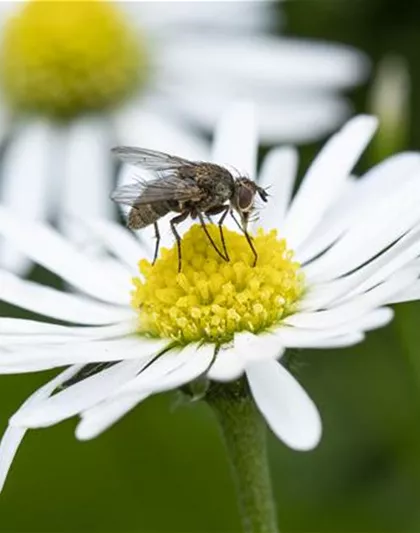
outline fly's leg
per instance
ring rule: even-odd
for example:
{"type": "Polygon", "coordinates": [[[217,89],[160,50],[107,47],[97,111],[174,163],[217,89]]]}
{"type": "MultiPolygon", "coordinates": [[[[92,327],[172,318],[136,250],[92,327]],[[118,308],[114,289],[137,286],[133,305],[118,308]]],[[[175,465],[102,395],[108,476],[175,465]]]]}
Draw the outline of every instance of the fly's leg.
{"type": "Polygon", "coordinates": [[[231,216],[237,226],[240,231],[244,233],[244,229],[242,225],[240,223],[235,216],[233,211],[231,209],[230,214],[231,216]]]}
{"type": "Polygon", "coordinates": [[[160,239],[160,234],[157,222],[155,222],[154,225],[156,242],[154,256],[153,260],[152,265],[154,265],[157,259],[159,249],[160,239]]]}
{"type": "Polygon", "coordinates": [[[244,233],[245,237],[254,256],[253,266],[254,268],[257,262],[258,256],[258,255],[256,250],[252,241],[252,237],[249,234],[246,227],[243,226],[245,225],[241,225],[234,215],[233,211],[231,211],[231,216],[240,230],[244,233]]]}
{"type": "Polygon", "coordinates": [[[248,233],[246,229],[243,229],[244,234],[247,241],[249,245],[254,256],[254,260],[252,266],[255,267],[257,262],[258,256],[257,252],[252,241],[252,239],[250,235],[248,233]]]}
{"type": "Polygon", "coordinates": [[[227,251],[225,239],[223,231],[223,223],[230,209],[230,205],[223,205],[221,206],[215,207],[209,210],[204,214],[209,215],[214,215],[222,213],[222,215],[219,220],[218,223],[220,235],[221,240],[225,257],[229,262],[229,256],[227,251]]]}
{"type": "Polygon", "coordinates": [[[196,213],[202,227],[209,241],[219,256],[226,261],[229,261],[229,258],[226,253],[226,255],[222,254],[208,231],[204,219],[202,215],[198,210],[196,213]]]}
{"type": "Polygon", "coordinates": [[[223,250],[228,261],[229,261],[229,256],[227,251],[225,239],[223,231],[223,224],[226,217],[229,212],[230,208],[229,204],[228,206],[226,206],[222,215],[218,222],[219,230],[223,248],[223,250]]]}
{"type": "Polygon", "coordinates": [[[171,222],[170,223],[172,231],[175,237],[177,242],[178,258],[178,272],[181,272],[181,263],[182,259],[181,250],[181,238],[179,234],[176,229],[176,225],[177,225],[182,222],[189,216],[189,212],[187,211],[178,215],[169,221],[171,222]]]}

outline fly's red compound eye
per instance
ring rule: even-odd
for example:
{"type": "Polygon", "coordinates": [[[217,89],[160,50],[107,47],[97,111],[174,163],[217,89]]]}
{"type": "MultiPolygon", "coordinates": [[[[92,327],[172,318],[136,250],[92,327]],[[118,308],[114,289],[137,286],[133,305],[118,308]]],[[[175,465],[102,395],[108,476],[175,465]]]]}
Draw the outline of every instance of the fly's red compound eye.
{"type": "Polygon", "coordinates": [[[249,210],[252,206],[254,200],[255,192],[248,187],[243,185],[239,187],[238,194],[238,206],[241,211],[245,211],[249,210]]]}

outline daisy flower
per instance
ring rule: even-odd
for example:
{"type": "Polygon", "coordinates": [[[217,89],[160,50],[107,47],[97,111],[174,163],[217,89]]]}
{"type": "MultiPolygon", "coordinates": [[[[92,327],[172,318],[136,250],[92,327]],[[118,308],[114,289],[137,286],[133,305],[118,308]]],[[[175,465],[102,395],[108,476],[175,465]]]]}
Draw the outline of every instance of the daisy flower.
{"type": "MultiPolygon", "coordinates": [[[[131,144],[158,149],[197,159],[209,159],[208,146],[196,132],[211,132],[215,118],[231,99],[239,95],[257,100],[264,141],[270,142],[282,139],[308,141],[323,135],[341,123],[348,111],[348,105],[338,92],[361,81],[366,73],[366,59],[348,47],[281,38],[269,34],[273,18],[273,4],[269,2],[141,2],[115,4],[108,2],[44,2],[35,0],[22,3],[0,2],[0,83],[3,94],[0,117],[9,111],[11,123],[2,122],[9,139],[0,164],[0,201],[28,220],[52,220],[65,235],[76,241],[83,241],[84,235],[68,224],[63,214],[91,215],[112,218],[113,208],[106,195],[112,186],[114,164],[108,149],[115,144],[131,144]]],[[[31,265],[26,258],[13,252],[11,245],[0,251],[3,266],[23,274],[31,265]]]]}
{"type": "MultiPolygon", "coordinates": [[[[321,420],[313,401],[280,361],[287,348],[340,348],[361,342],[368,331],[386,325],[392,318],[391,303],[416,299],[420,297],[420,215],[417,203],[420,192],[420,154],[407,152],[389,158],[356,179],[352,169],[375,131],[376,119],[370,116],[357,116],[327,142],[310,167],[293,198],[297,166],[297,151],[290,147],[277,148],[268,153],[259,172],[258,184],[269,189],[270,199],[252,230],[258,261],[253,268],[253,256],[243,235],[226,226],[225,235],[230,261],[221,260],[199,226],[191,224],[182,237],[182,271],[178,273],[177,251],[170,233],[162,232],[167,242],[154,266],[150,263],[154,248],[113,222],[96,219],[84,220],[83,227],[103,248],[103,254],[87,256],[49,226],[17,219],[5,208],[0,208],[0,233],[34,261],[53,272],[78,292],[66,293],[1,271],[2,300],[52,319],[56,322],[0,318],[0,373],[24,373],[68,366],[64,371],[33,394],[11,418],[0,446],[0,478],[2,484],[26,429],[50,426],[78,414],[81,418],[75,433],[78,439],[90,439],[99,435],[150,395],[192,384],[227,383],[243,377],[256,405],[274,434],[290,447],[300,451],[314,448],[321,438],[321,420]]],[[[256,130],[251,107],[245,103],[236,105],[222,119],[216,132],[212,161],[232,165],[252,178],[256,177],[256,130]]],[[[217,225],[207,225],[215,241],[219,238],[217,225]]]]}

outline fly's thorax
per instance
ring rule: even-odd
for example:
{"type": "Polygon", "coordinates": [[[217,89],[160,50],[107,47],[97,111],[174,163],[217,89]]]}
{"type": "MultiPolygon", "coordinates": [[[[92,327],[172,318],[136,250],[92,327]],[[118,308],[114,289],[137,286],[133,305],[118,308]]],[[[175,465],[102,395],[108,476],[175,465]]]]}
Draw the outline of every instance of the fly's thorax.
{"type": "Polygon", "coordinates": [[[213,199],[210,203],[213,205],[219,205],[229,200],[233,195],[235,187],[235,182],[230,172],[225,168],[215,164],[209,163],[204,163],[197,169],[195,179],[200,188],[207,193],[208,200],[213,199]]]}

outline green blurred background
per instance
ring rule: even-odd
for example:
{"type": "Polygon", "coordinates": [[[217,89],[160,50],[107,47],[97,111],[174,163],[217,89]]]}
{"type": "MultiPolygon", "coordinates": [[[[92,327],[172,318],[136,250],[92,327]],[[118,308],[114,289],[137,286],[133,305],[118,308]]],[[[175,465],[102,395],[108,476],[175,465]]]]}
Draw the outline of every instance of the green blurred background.
{"type": "MultiPolygon", "coordinates": [[[[366,342],[353,349],[321,351],[297,351],[292,354],[291,368],[319,406],[324,422],[324,436],[320,446],[311,453],[294,453],[270,435],[269,446],[275,494],[282,531],[341,532],[420,532],[420,331],[419,325],[420,304],[399,305],[394,323],[384,330],[369,334],[366,342]]],[[[93,442],[80,443],[73,436],[75,419],[49,429],[30,432],[18,454],[0,501],[0,531],[117,531],[185,532],[234,531],[240,528],[233,489],[222,444],[211,413],[204,404],[181,405],[175,393],[150,399],[127,416],[117,426],[93,442]]],[[[283,4],[287,34],[337,41],[357,46],[373,59],[373,68],[387,53],[397,53],[407,59],[412,82],[410,131],[404,148],[420,148],[420,73],[420,3],[407,0],[300,0],[283,4]]],[[[27,395],[49,378],[44,374],[23,376],[2,376],[0,380],[0,427],[4,429],[7,419],[27,395]]],[[[352,95],[356,111],[368,111],[369,83],[352,95]]],[[[312,145],[302,148],[301,174],[320,145],[312,145]]],[[[373,153],[367,155],[361,166],[372,163],[373,153]]],[[[0,314],[11,312],[3,305],[0,314]]]]}

